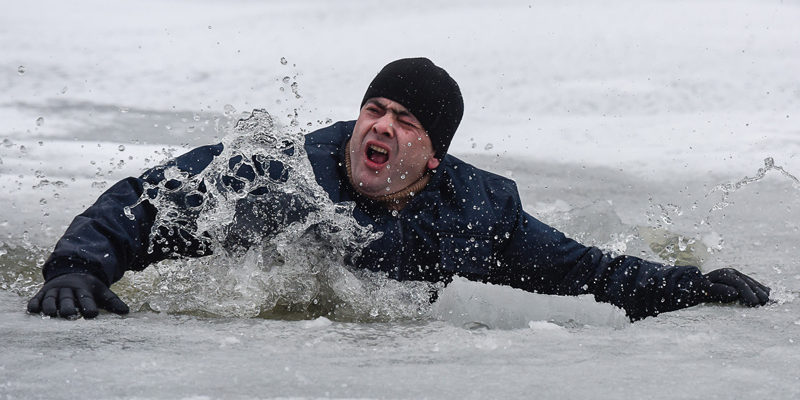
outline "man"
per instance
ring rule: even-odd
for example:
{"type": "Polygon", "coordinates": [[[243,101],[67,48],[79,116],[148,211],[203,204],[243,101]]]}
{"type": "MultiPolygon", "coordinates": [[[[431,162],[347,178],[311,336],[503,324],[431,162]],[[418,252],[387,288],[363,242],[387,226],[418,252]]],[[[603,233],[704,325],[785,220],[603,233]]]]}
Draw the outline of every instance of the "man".
{"type": "MultiPolygon", "coordinates": [[[[750,307],[766,304],[771,289],[729,267],[704,275],[694,266],[666,266],[627,256],[613,258],[592,247],[583,246],[524,212],[514,182],[474,167],[446,154],[463,114],[463,100],[458,86],[448,73],[425,58],[395,60],[381,70],[367,89],[356,122],[341,122],[307,135],[304,146],[317,182],[334,202],[355,202],[353,216],[361,226],[372,226],[383,235],[372,242],[352,261],[354,266],[383,272],[398,280],[448,281],[454,274],[540,293],[564,295],[593,294],[598,301],[609,302],[624,309],[632,321],[704,302],[739,302],[750,307]]],[[[139,270],[172,254],[199,256],[197,240],[175,240],[161,250],[148,245],[157,210],[146,201],[133,208],[133,219],[125,215],[146,189],[164,181],[163,167],[154,168],[138,178],[129,178],[114,185],[95,204],[74,220],[43,267],[46,283],[28,304],[28,312],[72,318],[80,314],[89,319],[98,315],[98,307],[122,315],[129,309],[108,287],[128,270],[139,270]]],[[[189,174],[197,174],[222,152],[222,145],[200,147],[169,163],[189,174]]],[[[274,206],[268,213],[263,213],[265,235],[304,217],[303,211],[274,206]]],[[[257,174],[274,174],[272,163],[269,168],[236,172],[238,177],[251,180],[257,174]]],[[[277,177],[286,172],[278,166],[277,177]]],[[[277,200],[269,204],[289,204],[277,200]]],[[[286,194],[273,193],[278,199],[286,194]]]]}

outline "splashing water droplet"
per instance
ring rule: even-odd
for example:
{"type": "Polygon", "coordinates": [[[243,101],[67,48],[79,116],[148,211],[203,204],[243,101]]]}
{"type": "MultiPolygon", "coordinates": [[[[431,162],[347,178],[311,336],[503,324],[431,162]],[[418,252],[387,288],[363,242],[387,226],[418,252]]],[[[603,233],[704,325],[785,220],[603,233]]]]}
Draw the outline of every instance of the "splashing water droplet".
{"type": "Polygon", "coordinates": [[[118,147],[118,151],[122,152],[126,150],[124,149],[126,149],[124,145],[119,145],[118,147]]]}
{"type": "Polygon", "coordinates": [[[18,74],[23,76],[26,71],[25,67],[21,65],[20,65],[17,70],[18,74]]]}
{"type": "Polygon", "coordinates": [[[488,150],[486,151],[493,149],[493,147],[494,147],[492,143],[487,143],[484,148],[484,150],[488,150]]]}
{"type": "Polygon", "coordinates": [[[289,76],[285,76],[282,80],[283,83],[285,84],[289,84],[291,80],[291,79],[289,76]]]}
{"type": "Polygon", "coordinates": [[[44,118],[40,116],[36,120],[36,125],[38,126],[42,126],[44,123],[44,118]]]}
{"type": "Polygon", "coordinates": [[[288,62],[286,58],[285,57],[281,57],[280,62],[283,65],[287,65],[288,62]]]}
{"type": "Polygon", "coordinates": [[[224,110],[223,113],[225,116],[231,118],[236,111],[234,107],[230,104],[226,104],[223,109],[224,110]]]}
{"type": "Polygon", "coordinates": [[[298,98],[298,99],[302,97],[299,93],[298,90],[298,86],[297,82],[293,82],[291,85],[291,89],[293,93],[294,93],[296,98],[298,98]]]}

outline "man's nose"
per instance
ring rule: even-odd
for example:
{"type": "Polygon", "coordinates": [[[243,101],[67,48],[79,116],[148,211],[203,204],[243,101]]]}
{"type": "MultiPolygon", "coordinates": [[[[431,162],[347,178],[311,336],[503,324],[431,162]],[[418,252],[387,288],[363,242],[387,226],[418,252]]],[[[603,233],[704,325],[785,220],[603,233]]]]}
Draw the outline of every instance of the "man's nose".
{"type": "Polygon", "coordinates": [[[375,123],[374,128],[378,134],[386,135],[387,137],[392,138],[395,136],[395,127],[396,121],[392,113],[387,112],[375,123]]]}

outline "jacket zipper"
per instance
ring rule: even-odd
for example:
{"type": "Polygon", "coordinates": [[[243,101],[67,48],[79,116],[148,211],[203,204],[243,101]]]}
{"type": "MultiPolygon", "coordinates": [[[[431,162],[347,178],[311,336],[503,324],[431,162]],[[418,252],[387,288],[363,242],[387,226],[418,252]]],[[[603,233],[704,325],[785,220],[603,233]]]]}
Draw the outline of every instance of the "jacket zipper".
{"type": "Polygon", "coordinates": [[[396,224],[397,224],[399,240],[400,245],[400,249],[396,252],[394,265],[396,276],[400,277],[400,271],[403,267],[401,264],[403,251],[404,251],[405,242],[403,237],[404,235],[404,231],[402,221],[400,214],[398,214],[396,224]]]}

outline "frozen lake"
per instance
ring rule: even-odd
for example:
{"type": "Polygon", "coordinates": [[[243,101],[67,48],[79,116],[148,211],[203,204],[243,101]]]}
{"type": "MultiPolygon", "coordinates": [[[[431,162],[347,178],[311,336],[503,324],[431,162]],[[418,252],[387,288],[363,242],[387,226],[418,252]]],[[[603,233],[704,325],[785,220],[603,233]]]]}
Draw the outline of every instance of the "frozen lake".
{"type": "MultiPolygon", "coordinates": [[[[68,399],[77,397],[133,399],[274,398],[750,398],[792,399],[800,396],[800,266],[798,244],[800,237],[800,112],[800,3],[769,1],[632,2],[497,2],[489,7],[476,2],[369,3],[355,0],[338,2],[153,2],[14,3],[0,17],[0,119],[0,375],[0,398],[68,399]],[[629,324],[615,308],[586,299],[544,296],[456,279],[433,305],[409,303],[423,288],[333,269],[319,280],[356,286],[351,297],[337,299],[349,313],[326,318],[277,310],[266,318],[214,316],[217,298],[202,291],[148,286],[157,275],[196,266],[177,262],[129,276],[113,287],[134,309],[127,317],[104,314],[94,320],[52,320],[24,313],[28,297],[41,285],[40,265],[68,223],[112,183],[196,146],[219,141],[243,112],[262,107],[288,124],[297,111],[298,128],[310,131],[334,121],[353,119],[367,83],[386,62],[407,56],[426,56],[452,73],[464,92],[467,111],[450,152],[462,159],[516,180],[527,211],[587,244],[663,262],[695,262],[705,271],[731,265],[772,287],[772,302],[755,310],[732,305],[702,305],[629,324]]],[[[283,291],[298,289],[287,279],[283,291]]]]}

